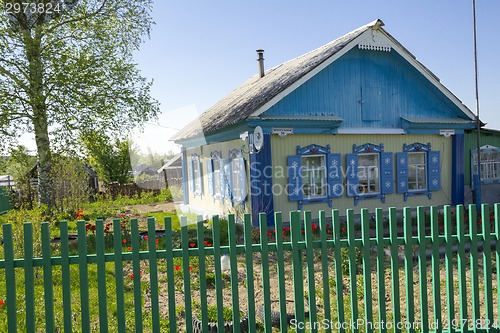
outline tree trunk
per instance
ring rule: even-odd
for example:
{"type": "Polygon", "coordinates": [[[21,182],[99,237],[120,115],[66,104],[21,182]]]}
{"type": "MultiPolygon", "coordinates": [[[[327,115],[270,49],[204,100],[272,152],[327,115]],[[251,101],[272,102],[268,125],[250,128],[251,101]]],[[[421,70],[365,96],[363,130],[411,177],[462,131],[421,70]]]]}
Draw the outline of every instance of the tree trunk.
{"type": "Polygon", "coordinates": [[[48,120],[46,98],[44,90],[44,72],[41,51],[42,30],[40,26],[35,26],[34,31],[28,28],[24,32],[25,45],[26,56],[29,63],[29,82],[30,84],[28,93],[31,107],[33,112],[33,122],[38,159],[38,181],[40,202],[46,205],[49,211],[54,207],[54,197],[52,171],[52,160],[49,135],[48,130],[48,120]]]}

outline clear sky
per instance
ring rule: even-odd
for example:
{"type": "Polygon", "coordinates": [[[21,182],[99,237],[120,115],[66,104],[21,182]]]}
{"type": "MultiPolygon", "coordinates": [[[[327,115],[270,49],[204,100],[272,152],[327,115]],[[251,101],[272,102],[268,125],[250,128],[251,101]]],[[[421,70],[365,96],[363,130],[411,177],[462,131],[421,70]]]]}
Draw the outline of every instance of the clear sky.
{"type": "MultiPolygon", "coordinates": [[[[475,113],[472,0],[381,0],[377,1],[355,0],[344,1],[330,0],[210,0],[184,0],[180,1],[156,0],[152,14],[156,22],[151,34],[135,57],[144,76],[154,80],[153,96],[160,101],[162,113],[158,126],[147,126],[145,135],[140,140],[154,151],[171,148],[164,143],[173,133],[257,72],[256,49],[263,48],[266,68],[272,67],[312,50],[378,18],[385,22],[384,28],[439,78],[444,85],[475,113]]],[[[477,0],[476,7],[480,118],[489,128],[500,129],[500,92],[498,80],[500,76],[500,45],[498,23],[500,11],[500,0],[477,0]]]]}

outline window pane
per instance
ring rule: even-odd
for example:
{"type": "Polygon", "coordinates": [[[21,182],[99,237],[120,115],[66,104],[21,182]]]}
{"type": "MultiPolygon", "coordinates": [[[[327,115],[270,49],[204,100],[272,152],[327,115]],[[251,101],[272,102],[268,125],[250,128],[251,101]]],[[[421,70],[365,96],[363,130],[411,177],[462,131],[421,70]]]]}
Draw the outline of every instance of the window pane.
{"type": "Polygon", "coordinates": [[[376,193],[380,193],[379,182],[379,156],[378,152],[373,154],[358,154],[358,190],[360,194],[376,193]]]}
{"type": "Polygon", "coordinates": [[[327,195],[326,166],[326,155],[315,155],[311,156],[302,156],[302,175],[303,193],[306,198],[313,198],[324,197],[327,195]]]}
{"type": "Polygon", "coordinates": [[[426,162],[427,152],[409,152],[408,155],[408,191],[421,191],[427,189],[427,183],[426,162]]]}

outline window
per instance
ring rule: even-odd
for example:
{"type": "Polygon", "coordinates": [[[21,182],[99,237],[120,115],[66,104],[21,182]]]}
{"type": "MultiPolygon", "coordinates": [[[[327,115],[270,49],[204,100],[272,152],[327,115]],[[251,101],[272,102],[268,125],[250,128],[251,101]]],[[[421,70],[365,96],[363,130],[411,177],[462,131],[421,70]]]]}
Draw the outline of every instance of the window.
{"type": "Polygon", "coordinates": [[[360,199],[369,199],[378,198],[385,203],[385,195],[393,192],[394,185],[393,182],[393,157],[391,152],[384,152],[383,144],[377,145],[368,143],[360,146],[353,145],[353,154],[346,154],[346,161],[347,167],[346,171],[347,191],[347,197],[354,197],[354,203],[356,206],[360,199]]]}
{"type": "Polygon", "coordinates": [[[229,192],[229,196],[225,196],[230,198],[233,204],[242,204],[245,202],[247,194],[247,183],[245,163],[240,150],[234,149],[229,152],[229,160],[225,163],[224,167],[225,179],[227,179],[229,192]]]}
{"type": "Polygon", "coordinates": [[[397,192],[403,194],[406,202],[408,196],[419,195],[427,195],[431,200],[432,196],[431,191],[437,191],[441,189],[440,174],[441,170],[440,163],[440,151],[432,151],[430,143],[424,144],[418,142],[409,145],[403,144],[403,152],[396,153],[397,179],[397,192]]]}
{"type": "Polygon", "coordinates": [[[326,155],[307,155],[302,157],[302,180],[304,193],[304,197],[309,199],[313,198],[317,198],[326,197],[327,193],[326,162],[326,155]]]}
{"type": "Polygon", "coordinates": [[[379,153],[371,153],[367,154],[358,154],[358,190],[361,194],[378,193],[380,192],[379,169],[379,153]]]}
{"type": "Polygon", "coordinates": [[[191,155],[191,159],[190,168],[188,168],[189,176],[190,189],[194,196],[198,196],[197,195],[201,196],[202,194],[202,177],[201,170],[200,159],[199,155],[195,153],[191,155]]]}
{"type": "MultiPolygon", "coordinates": [[[[499,182],[500,180],[500,148],[495,147],[487,145],[480,147],[480,161],[481,183],[486,183],[484,184],[499,182]]],[[[471,153],[472,172],[471,179],[475,179],[473,176],[477,174],[477,149],[473,149],[471,153]]]]}
{"type": "Polygon", "coordinates": [[[289,200],[298,202],[298,209],[301,209],[303,204],[307,204],[321,202],[327,202],[332,208],[332,199],[343,195],[341,161],[341,154],[330,153],[330,145],[325,147],[313,144],[302,148],[298,145],[295,155],[288,156],[288,185],[286,190],[289,200]]]}
{"type": "Polygon", "coordinates": [[[408,155],[408,191],[414,191],[427,189],[426,163],[426,152],[409,152],[408,155]]]}
{"type": "Polygon", "coordinates": [[[207,161],[207,180],[208,184],[209,194],[215,198],[213,199],[221,199],[224,197],[222,191],[224,178],[223,180],[223,163],[222,156],[221,152],[216,151],[211,153],[210,157],[207,161]]]}

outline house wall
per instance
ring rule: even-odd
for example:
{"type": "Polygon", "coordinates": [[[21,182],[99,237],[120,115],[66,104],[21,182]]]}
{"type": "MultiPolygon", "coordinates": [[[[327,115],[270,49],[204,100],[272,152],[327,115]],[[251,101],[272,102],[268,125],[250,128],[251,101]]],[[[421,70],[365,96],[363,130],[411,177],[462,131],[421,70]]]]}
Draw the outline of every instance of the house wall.
{"type": "MultiPolygon", "coordinates": [[[[194,196],[189,189],[191,187],[187,186],[189,204],[183,209],[191,213],[210,216],[216,214],[225,216],[228,214],[235,213],[239,216],[243,213],[250,212],[250,192],[247,196],[244,207],[240,205],[236,206],[232,206],[229,199],[215,199],[210,195],[208,190],[207,167],[207,162],[210,158],[211,152],[216,151],[222,152],[222,158],[228,158],[229,151],[233,149],[241,149],[245,147],[242,154],[246,165],[246,170],[247,188],[250,189],[249,182],[249,158],[247,146],[241,139],[237,139],[199,147],[186,149],[186,154],[188,162],[190,161],[192,154],[196,153],[200,156],[202,180],[202,196],[198,195],[194,196]]],[[[192,181],[186,177],[188,182],[192,181]]],[[[192,167],[188,163],[188,168],[192,167]]]]}
{"type": "MultiPolygon", "coordinates": [[[[345,196],[333,199],[333,208],[339,209],[341,215],[345,214],[346,209],[352,208],[355,214],[360,213],[361,208],[367,208],[372,212],[379,207],[396,207],[400,209],[405,206],[417,206],[440,205],[449,204],[451,201],[452,139],[437,135],[288,135],[284,137],[273,135],[271,139],[273,155],[273,169],[277,177],[273,178],[274,196],[274,207],[276,212],[281,211],[287,215],[289,211],[297,210],[297,201],[288,201],[288,196],[284,193],[278,193],[279,189],[284,189],[288,183],[287,172],[287,156],[295,154],[297,144],[302,147],[312,144],[324,146],[330,144],[332,153],[342,153],[342,168],[345,170],[345,154],[352,153],[353,144],[361,145],[367,143],[378,144],[383,143],[386,152],[401,153],[403,143],[411,144],[416,142],[425,143],[431,143],[432,150],[441,151],[441,190],[432,192],[432,201],[426,195],[410,196],[405,203],[403,194],[396,193],[396,186],[394,186],[395,193],[387,195],[386,202],[382,203],[380,199],[374,199],[360,200],[356,207],[353,198],[345,196]],[[284,169],[284,177],[280,173],[284,169]]],[[[316,218],[319,210],[324,210],[327,216],[331,216],[331,209],[326,202],[303,205],[302,210],[309,210],[313,213],[316,218]]],[[[394,165],[394,183],[396,180],[396,170],[394,165]]],[[[345,176],[343,182],[345,186],[345,176]]]]}

